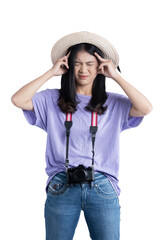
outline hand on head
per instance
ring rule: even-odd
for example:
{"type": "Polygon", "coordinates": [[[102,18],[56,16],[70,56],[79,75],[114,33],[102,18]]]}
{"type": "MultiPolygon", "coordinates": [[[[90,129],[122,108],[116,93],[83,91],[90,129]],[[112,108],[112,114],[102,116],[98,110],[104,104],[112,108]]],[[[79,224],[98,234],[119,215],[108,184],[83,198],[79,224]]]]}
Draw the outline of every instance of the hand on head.
{"type": "Polygon", "coordinates": [[[70,55],[71,51],[67,54],[68,55],[61,57],[63,58],[58,59],[52,68],[53,74],[55,76],[57,76],[65,74],[69,68],[68,61],[68,59],[70,55]]]}
{"type": "Polygon", "coordinates": [[[106,77],[114,79],[117,75],[118,73],[116,71],[116,67],[113,63],[112,60],[105,59],[100,56],[99,54],[95,52],[96,53],[94,53],[97,58],[99,61],[100,62],[99,67],[97,73],[98,74],[102,74],[106,77]]]}

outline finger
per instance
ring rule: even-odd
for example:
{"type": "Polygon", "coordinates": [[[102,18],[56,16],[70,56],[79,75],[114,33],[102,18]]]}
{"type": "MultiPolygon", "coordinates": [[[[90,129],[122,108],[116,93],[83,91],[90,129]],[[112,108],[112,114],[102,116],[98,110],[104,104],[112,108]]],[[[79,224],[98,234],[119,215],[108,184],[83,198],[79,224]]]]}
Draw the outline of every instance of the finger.
{"type": "Polygon", "coordinates": [[[104,65],[103,65],[97,70],[102,74],[104,73],[104,65]]]}
{"type": "Polygon", "coordinates": [[[68,68],[69,68],[68,64],[68,60],[66,55],[64,58],[63,56],[60,60],[59,58],[60,66],[63,67],[64,67],[64,66],[68,68]]]}
{"type": "Polygon", "coordinates": [[[67,57],[68,59],[71,53],[71,49],[67,55],[66,55],[67,57]]]}
{"type": "Polygon", "coordinates": [[[105,62],[100,64],[98,69],[102,69],[102,67],[106,67],[104,66],[108,67],[108,62],[105,62]]]}
{"type": "Polygon", "coordinates": [[[71,53],[71,49],[68,54],[65,56],[61,58],[61,62],[62,60],[64,64],[65,62],[65,66],[69,69],[68,63],[68,59],[71,53]]]}
{"type": "Polygon", "coordinates": [[[102,67],[102,74],[104,74],[104,67],[102,67]]]}
{"type": "Polygon", "coordinates": [[[102,73],[104,66],[103,62],[102,64],[100,64],[98,68],[98,72],[101,72],[102,73]]]}
{"type": "Polygon", "coordinates": [[[69,69],[68,63],[64,62],[63,63],[61,66],[63,68],[68,68],[69,69]]]}
{"type": "Polygon", "coordinates": [[[100,64],[98,69],[102,69],[100,68],[104,65],[102,63],[100,64]]]}
{"type": "Polygon", "coordinates": [[[64,61],[68,60],[69,54],[70,56],[70,51],[68,54],[64,56],[59,59],[60,61],[64,61]]]}
{"type": "Polygon", "coordinates": [[[65,59],[65,63],[64,61],[66,67],[69,69],[68,60],[69,59],[65,59]]]}
{"type": "Polygon", "coordinates": [[[104,74],[104,69],[103,68],[99,70],[97,70],[97,74],[104,74]]]}
{"type": "Polygon", "coordinates": [[[106,60],[100,56],[97,52],[94,52],[95,56],[101,61],[102,61],[106,60]]]}

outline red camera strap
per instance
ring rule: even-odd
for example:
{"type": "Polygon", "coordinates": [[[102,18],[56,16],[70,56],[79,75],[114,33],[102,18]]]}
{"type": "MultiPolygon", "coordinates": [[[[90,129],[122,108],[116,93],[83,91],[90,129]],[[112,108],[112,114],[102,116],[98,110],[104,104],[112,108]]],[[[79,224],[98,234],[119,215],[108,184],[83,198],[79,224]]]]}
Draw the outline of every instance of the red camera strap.
{"type": "MultiPolygon", "coordinates": [[[[98,129],[97,122],[97,116],[98,118],[97,112],[92,112],[91,118],[91,122],[90,131],[92,135],[92,165],[94,168],[94,158],[95,152],[94,152],[95,136],[98,129]]],[[[72,113],[66,113],[66,122],[65,120],[66,134],[67,139],[66,146],[66,163],[65,165],[68,170],[69,161],[68,156],[69,143],[70,129],[71,128],[73,123],[72,120],[72,113]]]]}
{"type": "Polygon", "coordinates": [[[66,121],[72,121],[72,113],[66,113],[66,121]]]}
{"type": "Polygon", "coordinates": [[[92,112],[91,125],[92,126],[97,126],[97,112],[92,112]]]}
{"type": "MultiPolygon", "coordinates": [[[[92,112],[91,125],[92,126],[97,126],[97,112],[92,112]]],[[[72,113],[66,113],[66,121],[72,121],[72,113]]]]}

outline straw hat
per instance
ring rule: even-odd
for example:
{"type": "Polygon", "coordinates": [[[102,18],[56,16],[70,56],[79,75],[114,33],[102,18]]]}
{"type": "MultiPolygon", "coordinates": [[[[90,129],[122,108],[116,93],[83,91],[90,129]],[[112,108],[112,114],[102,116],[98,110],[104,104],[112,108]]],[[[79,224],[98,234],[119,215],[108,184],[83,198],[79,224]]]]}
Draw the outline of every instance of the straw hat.
{"type": "Polygon", "coordinates": [[[112,44],[106,39],[101,36],[90,32],[84,31],[80,32],[78,32],[72,33],[63,37],[56,42],[53,47],[51,53],[51,59],[53,64],[60,58],[66,55],[68,48],[74,45],[81,43],[89,43],[94,45],[100,49],[104,54],[104,58],[108,59],[113,61],[113,64],[117,67],[119,63],[119,56],[116,50],[112,44]]]}

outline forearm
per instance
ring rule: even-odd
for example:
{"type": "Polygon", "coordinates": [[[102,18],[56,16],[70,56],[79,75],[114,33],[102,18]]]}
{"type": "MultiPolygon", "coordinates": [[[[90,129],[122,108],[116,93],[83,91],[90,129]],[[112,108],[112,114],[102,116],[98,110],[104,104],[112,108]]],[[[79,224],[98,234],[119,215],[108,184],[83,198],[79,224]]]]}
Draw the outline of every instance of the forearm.
{"type": "Polygon", "coordinates": [[[152,109],[152,105],[146,97],[134,87],[120,76],[118,73],[115,79],[114,77],[114,79],[120,86],[124,91],[131,101],[135,109],[143,115],[145,115],[149,113],[152,109]]]}
{"type": "Polygon", "coordinates": [[[32,98],[34,95],[42,85],[50,79],[53,75],[51,70],[49,70],[41,76],[32,81],[25,85],[21,88],[11,97],[11,101],[16,105],[18,105],[18,103],[25,103],[32,99],[32,98]]]}

